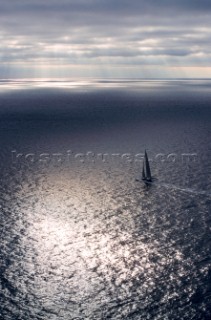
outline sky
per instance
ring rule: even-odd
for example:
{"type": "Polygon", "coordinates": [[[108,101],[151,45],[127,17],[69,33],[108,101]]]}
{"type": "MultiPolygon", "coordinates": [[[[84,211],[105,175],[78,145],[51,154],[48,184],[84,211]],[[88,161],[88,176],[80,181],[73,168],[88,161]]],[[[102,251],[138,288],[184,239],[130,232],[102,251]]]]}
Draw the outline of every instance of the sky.
{"type": "Polygon", "coordinates": [[[0,79],[27,78],[117,78],[211,78],[211,0],[78,0],[0,0],[0,79]]]}

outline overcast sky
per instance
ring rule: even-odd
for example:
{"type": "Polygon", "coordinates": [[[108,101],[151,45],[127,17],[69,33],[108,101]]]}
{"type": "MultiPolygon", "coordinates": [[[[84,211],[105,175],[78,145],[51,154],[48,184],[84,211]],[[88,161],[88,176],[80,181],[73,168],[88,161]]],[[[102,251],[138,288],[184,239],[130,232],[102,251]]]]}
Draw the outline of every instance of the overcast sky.
{"type": "Polygon", "coordinates": [[[70,78],[79,77],[98,77],[103,78],[122,77],[126,78],[193,77],[211,77],[211,0],[79,0],[0,0],[0,7],[0,78],[9,78],[40,77],[49,78],[66,77],[70,78]]]}

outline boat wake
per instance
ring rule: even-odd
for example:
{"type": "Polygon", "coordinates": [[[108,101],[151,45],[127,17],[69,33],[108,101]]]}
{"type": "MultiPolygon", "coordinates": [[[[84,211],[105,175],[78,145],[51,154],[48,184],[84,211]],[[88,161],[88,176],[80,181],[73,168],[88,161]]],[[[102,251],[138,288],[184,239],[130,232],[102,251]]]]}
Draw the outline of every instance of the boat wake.
{"type": "MultiPolygon", "coordinates": [[[[187,193],[190,193],[198,195],[205,195],[211,197],[211,192],[208,192],[204,190],[198,190],[190,188],[182,188],[178,186],[171,184],[164,183],[160,183],[156,181],[155,182],[154,179],[150,182],[147,182],[148,187],[149,186],[151,185],[155,186],[159,186],[164,187],[168,189],[172,189],[187,193]]],[[[136,179],[135,181],[140,182],[144,182],[140,179],[136,179]]]]}
{"type": "Polygon", "coordinates": [[[162,183],[155,182],[154,184],[153,182],[153,184],[164,187],[169,189],[173,189],[183,192],[190,193],[194,194],[201,195],[211,196],[211,192],[208,192],[204,190],[198,190],[190,188],[182,188],[178,186],[172,184],[162,183]]]}

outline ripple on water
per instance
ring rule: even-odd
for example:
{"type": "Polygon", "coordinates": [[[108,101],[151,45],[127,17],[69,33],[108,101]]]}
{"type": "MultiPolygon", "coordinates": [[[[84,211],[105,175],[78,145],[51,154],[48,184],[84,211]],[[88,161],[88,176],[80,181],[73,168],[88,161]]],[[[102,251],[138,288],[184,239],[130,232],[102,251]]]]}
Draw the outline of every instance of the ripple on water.
{"type": "Polygon", "coordinates": [[[209,276],[210,260],[208,256],[210,248],[206,242],[209,236],[209,229],[207,225],[209,200],[201,196],[197,200],[192,197],[187,198],[183,193],[172,190],[167,193],[162,187],[154,186],[147,190],[132,179],[125,179],[125,184],[119,187],[120,175],[115,175],[115,182],[110,179],[106,180],[106,174],[96,169],[80,173],[80,177],[73,172],[69,173],[65,170],[57,172],[55,168],[44,172],[30,172],[18,175],[5,192],[2,201],[4,208],[4,219],[1,223],[2,227],[2,280],[3,314],[6,319],[17,317],[24,319],[73,319],[78,317],[82,319],[99,319],[103,318],[122,319],[140,319],[140,315],[145,319],[177,319],[175,314],[185,319],[204,312],[210,297],[209,276]],[[13,196],[9,200],[10,187],[13,191],[13,196]],[[198,217],[200,205],[202,209],[198,217]],[[103,185],[98,181],[104,181],[103,185]]]}

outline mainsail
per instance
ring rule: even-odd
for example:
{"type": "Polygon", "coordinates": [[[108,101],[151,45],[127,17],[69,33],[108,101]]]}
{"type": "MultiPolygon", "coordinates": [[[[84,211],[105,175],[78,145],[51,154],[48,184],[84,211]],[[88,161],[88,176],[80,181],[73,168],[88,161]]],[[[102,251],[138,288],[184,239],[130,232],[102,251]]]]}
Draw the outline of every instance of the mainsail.
{"type": "Polygon", "coordinates": [[[142,180],[145,180],[146,179],[145,168],[144,169],[145,165],[145,163],[143,160],[143,164],[142,175],[142,180]]]}
{"type": "Polygon", "coordinates": [[[143,164],[142,176],[142,180],[146,181],[147,182],[151,182],[152,180],[150,167],[148,158],[146,150],[145,149],[145,154],[143,164]]]}

